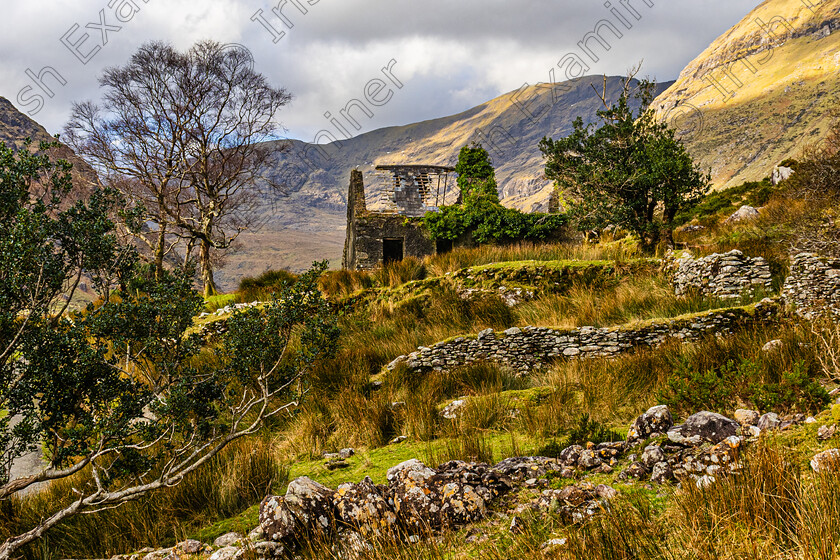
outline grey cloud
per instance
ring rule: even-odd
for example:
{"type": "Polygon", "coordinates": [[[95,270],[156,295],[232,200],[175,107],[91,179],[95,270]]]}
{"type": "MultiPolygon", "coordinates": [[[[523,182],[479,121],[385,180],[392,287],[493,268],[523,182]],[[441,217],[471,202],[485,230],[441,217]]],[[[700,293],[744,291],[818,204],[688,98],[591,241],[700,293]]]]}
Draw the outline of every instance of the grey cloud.
{"type": "Polygon", "coordinates": [[[578,50],[577,42],[602,19],[616,20],[610,9],[619,9],[633,29],[621,28],[623,39],[612,41],[610,52],[599,52],[599,62],[591,65],[591,73],[621,74],[640,60],[646,61],[642,72],[662,80],[675,79],[680,70],[716,37],[747,14],[757,0],[651,0],[629,1],[642,16],[639,22],[627,15],[626,0],[612,0],[608,8],[599,0],[532,0],[524,2],[485,0],[296,0],[308,11],[305,15],[288,0],[282,11],[293,27],[287,26],[271,12],[278,0],[135,0],[141,12],[110,38],[95,59],[83,66],[58,41],[72,24],[96,20],[100,9],[108,9],[108,0],[77,0],[69,7],[57,9],[54,0],[34,0],[5,7],[0,29],[0,93],[18,105],[17,93],[31,83],[24,71],[53,65],[67,81],[34,117],[53,132],[61,129],[73,101],[99,97],[96,78],[106,65],[122,64],[142,42],[154,39],[171,41],[183,49],[202,37],[244,44],[253,52],[259,70],[294,93],[296,101],[279,116],[290,136],[310,140],[326,123],[323,112],[336,111],[361,93],[363,87],[390,59],[397,59],[396,74],[406,81],[388,105],[376,109],[375,117],[364,122],[363,132],[381,126],[399,125],[460,112],[524,84],[549,80],[549,71],[564,54],[578,50]],[[274,36],[251,18],[258,10],[283,38],[273,43],[274,36]]]}

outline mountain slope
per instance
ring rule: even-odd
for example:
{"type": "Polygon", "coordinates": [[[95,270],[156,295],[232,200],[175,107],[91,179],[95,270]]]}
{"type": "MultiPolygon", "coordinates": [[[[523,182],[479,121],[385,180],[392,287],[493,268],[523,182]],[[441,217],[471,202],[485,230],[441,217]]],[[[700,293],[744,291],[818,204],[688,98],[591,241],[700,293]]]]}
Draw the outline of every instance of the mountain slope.
{"type": "Polygon", "coordinates": [[[789,157],[796,157],[803,147],[824,137],[829,123],[829,109],[837,106],[840,76],[840,0],[766,0],[735,26],[719,38],[685,68],[676,82],[652,103],[660,115],[676,125],[690,152],[702,166],[711,170],[713,181],[717,187],[727,187],[768,176],[775,165],[789,157]]]}
{"type": "MultiPolygon", "coordinates": [[[[4,142],[8,147],[21,148],[26,138],[30,138],[35,149],[41,141],[56,141],[43,126],[19,111],[6,99],[0,96],[0,142],[4,142]]],[[[51,157],[58,159],[64,159],[73,164],[72,176],[79,191],[83,193],[88,191],[91,186],[97,183],[97,176],[94,170],[68,147],[62,144],[50,152],[51,157]]]]}
{"type": "MultiPolygon", "coordinates": [[[[266,224],[258,231],[240,236],[241,250],[229,256],[218,278],[224,286],[231,287],[237,278],[273,267],[305,268],[316,258],[329,258],[334,267],[340,263],[343,246],[346,212],[346,197],[350,171],[356,167],[364,172],[369,207],[376,208],[386,183],[373,169],[380,164],[417,163],[455,165],[460,147],[475,141],[485,146],[492,158],[503,203],[528,211],[545,209],[552,184],[543,177],[544,163],[537,144],[545,136],[559,137],[571,133],[573,120],[581,116],[585,122],[593,122],[602,103],[591,86],[603,89],[603,76],[582,78],[550,87],[531,86],[526,90],[506,94],[459,114],[408,125],[377,130],[335,143],[319,146],[293,141],[286,152],[279,155],[266,174],[274,180],[288,185],[288,196],[267,200],[262,221],[266,224]]],[[[615,100],[621,92],[621,78],[607,78],[607,97],[615,100]]],[[[449,181],[449,203],[457,194],[452,176],[449,181]]],[[[669,83],[660,85],[659,92],[668,87],[669,83]]]]}

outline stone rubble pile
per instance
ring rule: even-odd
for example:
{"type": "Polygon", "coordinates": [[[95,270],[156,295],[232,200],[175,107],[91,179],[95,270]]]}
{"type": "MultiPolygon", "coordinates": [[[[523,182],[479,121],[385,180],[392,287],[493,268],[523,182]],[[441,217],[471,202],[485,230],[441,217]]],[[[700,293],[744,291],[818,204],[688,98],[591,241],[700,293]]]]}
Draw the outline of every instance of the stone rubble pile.
{"type": "Polygon", "coordinates": [[[411,354],[398,357],[385,367],[389,372],[401,364],[417,374],[433,370],[439,371],[482,361],[497,363],[508,366],[522,373],[538,369],[545,363],[564,358],[581,358],[614,356],[638,347],[656,347],[670,338],[695,340],[709,333],[728,333],[747,325],[775,320],[781,309],[777,301],[767,298],[753,306],[716,310],[677,318],[656,320],[620,327],[603,328],[585,327],[562,329],[535,327],[511,328],[499,333],[487,328],[476,336],[459,337],[427,347],[421,347],[411,354]]]}
{"type": "Polygon", "coordinates": [[[734,250],[724,254],[714,254],[701,258],[694,258],[688,251],[670,252],[663,261],[663,269],[673,286],[676,295],[680,296],[695,292],[705,296],[723,299],[738,299],[745,295],[753,295],[758,287],[769,293],[772,289],[772,277],[768,263],[761,257],[752,258],[744,255],[741,251],[734,250]]]}
{"type": "MultiPolygon", "coordinates": [[[[412,542],[452,529],[471,525],[492,515],[510,520],[509,530],[515,533],[524,530],[520,516],[553,514],[568,522],[579,522],[598,513],[620,493],[614,488],[586,480],[590,474],[608,474],[625,465],[614,477],[621,481],[638,480],[661,484],[673,482],[704,487],[714,483],[717,476],[740,469],[739,457],[745,446],[766,430],[779,430],[815,419],[797,415],[781,418],[777,414],[738,409],[734,419],[711,412],[698,412],[677,426],[667,405],[652,407],[633,422],[624,441],[568,446],[555,457],[513,457],[493,465],[452,461],[432,468],[413,458],[387,470],[387,484],[376,484],[368,477],[358,483],[343,483],[333,490],[305,476],[291,481],[284,496],[267,496],[260,505],[259,524],[247,537],[233,532],[222,536],[211,545],[190,539],[173,547],[119,556],[113,560],[177,560],[188,554],[215,560],[235,560],[246,556],[265,559],[289,556],[309,539],[321,539],[339,551],[371,550],[370,539],[380,537],[402,539],[412,542]],[[557,479],[565,479],[558,489],[552,482],[557,479]]],[[[840,468],[840,449],[831,449],[815,456],[811,464],[816,471],[840,468]]],[[[350,448],[335,454],[337,458],[352,455],[350,448]]]]}

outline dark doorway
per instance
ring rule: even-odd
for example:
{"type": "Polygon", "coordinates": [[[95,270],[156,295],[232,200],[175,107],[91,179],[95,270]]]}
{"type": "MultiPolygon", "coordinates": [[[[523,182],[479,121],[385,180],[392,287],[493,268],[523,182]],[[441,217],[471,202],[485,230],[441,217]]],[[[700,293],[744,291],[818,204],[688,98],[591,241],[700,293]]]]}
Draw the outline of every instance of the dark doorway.
{"type": "Polygon", "coordinates": [[[444,254],[453,251],[453,241],[448,239],[436,239],[436,254],[444,254]]]}
{"type": "Polygon", "coordinates": [[[392,262],[402,261],[403,257],[404,238],[392,238],[390,239],[383,239],[383,262],[386,264],[392,262]]]}

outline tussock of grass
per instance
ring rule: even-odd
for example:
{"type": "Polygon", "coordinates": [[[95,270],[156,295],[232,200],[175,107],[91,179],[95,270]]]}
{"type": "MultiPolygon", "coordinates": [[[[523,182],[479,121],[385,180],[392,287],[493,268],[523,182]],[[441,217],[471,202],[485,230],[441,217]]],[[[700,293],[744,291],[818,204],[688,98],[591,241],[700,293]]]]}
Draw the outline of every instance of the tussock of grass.
{"type": "MultiPolygon", "coordinates": [[[[519,317],[519,326],[536,326],[570,328],[585,326],[603,327],[656,318],[666,318],[731,306],[733,302],[718,301],[700,296],[678,297],[674,295],[673,290],[663,278],[655,276],[633,276],[610,288],[594,287],[587,285],[575,285],[565,294],[550,294],[522,305],[517,310],[519,317]]],[[[746,299],[743,304],[750,303],[746,299]]]]}

